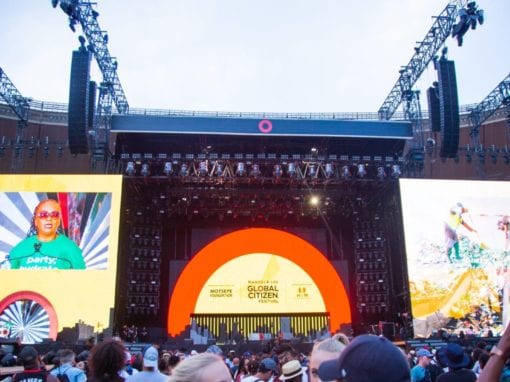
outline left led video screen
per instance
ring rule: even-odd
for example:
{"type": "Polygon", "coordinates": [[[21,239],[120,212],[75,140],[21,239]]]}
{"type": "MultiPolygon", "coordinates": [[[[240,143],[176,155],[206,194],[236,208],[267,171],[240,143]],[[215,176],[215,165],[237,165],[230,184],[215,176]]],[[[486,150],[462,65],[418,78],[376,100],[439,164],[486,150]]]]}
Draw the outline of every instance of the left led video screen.
{"type": "Polygon", "coordinates": [[[78,324],[85,325],[95,331],[101,331],[111,325],[110,314],[114,307],[117,254],[122,177],[114,175],[10,175],[0,177],[0,277],[2,281],[0,289],[0,337],[20,338],[22,343],[36,343],[48,338],[56,339],[57,333],[66,327],[74,327],[78,324]]]}

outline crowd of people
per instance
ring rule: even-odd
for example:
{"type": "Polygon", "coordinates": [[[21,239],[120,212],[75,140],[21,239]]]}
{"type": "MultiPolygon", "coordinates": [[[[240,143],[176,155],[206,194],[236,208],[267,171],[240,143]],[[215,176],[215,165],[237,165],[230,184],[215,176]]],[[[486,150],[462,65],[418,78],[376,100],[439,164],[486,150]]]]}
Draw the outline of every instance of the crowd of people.
{"type": "Polygon", "coordinates": [[[42,355],[31,345],[24,346],[17,355],[17,364],[23,368],[4,378],[2,382],[162,382],[277,382],[281,381],[300,382],[338,381],[343,382],[483,382],[510,382],[510,329],[506,329],[497,346],[490,346],[481,340],[472,351],[452,341],[437,349],[423,347],[416,349],[406,349],[400,348],[383,336],[364,334],[350,340],[341,333],[315,343],[309,355],[298,352],[290,343],[282,342],[266,352],[237,354],[235,350],[225,352],[217,345],[210,345],[205,352],[163,349],[156,345],[151,345],[136,353],[131,354],[119,337],[95,344],[91,349],[77,356],[71,349],[61,349],[57,353],[42,355]]]}

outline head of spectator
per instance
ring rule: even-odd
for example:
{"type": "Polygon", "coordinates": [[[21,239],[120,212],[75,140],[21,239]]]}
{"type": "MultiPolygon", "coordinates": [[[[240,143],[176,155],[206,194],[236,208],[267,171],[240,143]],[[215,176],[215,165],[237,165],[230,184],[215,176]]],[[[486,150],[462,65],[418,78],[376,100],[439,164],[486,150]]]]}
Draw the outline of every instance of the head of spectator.
{"type": "Polygon", "coordinates": [[[103,342],[99,343],[93,347],[91,351],[88,365],[90,370],[90,380],[98,381],[109,380],[117,380],[121,378],[117,375],[124,367],[126,358],[125,355],[125,347],[121,342],[113,340],[103,342]]]}
{"type": "Polygon", "coordinates": [[[40,358],[38,353],[36,349],[32,346],[26,346],[19,352],[17,360],[19,365],[23,366],[24,370],[29,370],[40,369],[40,358]]]}
{"type": "Polygon", "coordinates": [[[349,341],[347,337],[343,334],[339,333],[330,338],[321,341],[314,344],[312,352],[310,358],[309,371],[310,369],[310,380],[313,382],[319,382],[320,380],[318,377],[318,369],[321,363],[328,360],[337,359],[344,348],[348,345],[349,341]]]}
{"type": "Polygon", "coordinates": [[[470,357],[465,353],[464,348],[456,343],[451,342],[447,345],[444,352],[446,364],[450,370],[458,370],[463,368],[467,368],[471,362],[470,357]]]}
{"type": "Polygon", "coordinates": [[[278,377],[281,381],[300,382],[303,380],[303,375],[307,369],[306,367],[302,367],[299,361],[295,359],[288,362],[282,365],[281,371],[281,375],[278,377]]]}
{"type": "Polygon", "coordinates": [[[490,355],[488,352],[484,352],[479,355],[478,359],[481,371],[482,370],[485,366],[490,357],[490,355]]]}
{"type": "Polygon", "coordinates": [[[169,382],[231,382],[232,378],[229,370],[222,358],[215,354],[206,352],[186,359],[180,362],[173,370],[169,380],[169,382]]]}
{"type": "Polygon", "coordinates": [[[58,354],[60,361],[60,365],[64,365],[68,364],[72,366],[74,365],[75,361],[75,354],[72,350],[68,349],[61,349],[58,353],[58,354]]]}
{"type": "Polygon", "coordinates": [[[365,382],[411,382],[409,363],[401,350],[386,338],[372,335],[362,335],[355,338],[342,352],[339,358],[332,360],[323,362],[320,366],[318,372],[319,378],[324,381],[365,382]]]}
{"type": "Polygon", "coordinates": [[[428,350],[424,348],[423,348],[416,351],[416,355],[417,359],[419,365],[425,368],[429,365],[432,358],[433,358],[433,354],[428,350]]]}
{"type": "Polygon", "coordinates": [[[288,343],[281,343],[274,349],[274,353],[277,355],[278,361],[280,367],[281,369],[282,365],[292,360],[299,360],[299,358],[300,354],[288,343]]]}
{"type": "Polygon", "coordinates": [[[149,346],[144,350],[143,355],[143,370],[148,371],[154,371],[158,370],[159,355],[158,351],[155,347],[151,346],[149,346]]]}
{"type": "Polygon", "coordinates": [[[178,364],[181,360],[180,356],[172,355],[168,358],[168,375],[171,375],[173,370],[178,364]]]}
{"type": "Polygon", "coordinates": [[[258,366],[256,374],[254,376],[258,379],[256,380],[268,381],[273,375],[273,373],[276,373],[277,369],[277,365],[275,361],[271,358],[267,357],[267,358],[262,359],[258,366]]]}

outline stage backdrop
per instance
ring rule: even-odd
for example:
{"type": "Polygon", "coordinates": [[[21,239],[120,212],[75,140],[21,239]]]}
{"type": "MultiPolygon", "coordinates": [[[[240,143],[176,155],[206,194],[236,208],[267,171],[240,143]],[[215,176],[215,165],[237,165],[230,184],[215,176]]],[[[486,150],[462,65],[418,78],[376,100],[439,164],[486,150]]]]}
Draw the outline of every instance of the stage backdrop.
{"type": "Polygon", "coordinates": [[[341,324],[351,323],[350,305],[344,285],[335,269],[324,255],[308,242],[285,231],[263,228],[252,228],[237,231],[224,235],[208,244],[194,256],[181,273],[173,290],[169,306],[168,323],[168,330],[171,335],[178,335],[190,322],[190,314],[195,313],[227,314],[236,313],[242,314],[251,313],[330,313],[331,330],[337,330],[341,324]]]}
{"type": "Polygon", "coordinates": [[[97,330],[106,329],[110,324],[110,312],[114,306],[119,216],[122,176],[86,175],[9,175],[0,177],[0,325],[3,335],[15,338],[20,337],[24,343],[36,343],[48,338],[55,339],[58,331],[65,327],[74,327],[77,322],[92,326],[97,330]],[[48,199],[55,201],[61,213],[48,217],[48,211],[38,212],[39,229],[45,229],[41,225],[60,225],[58,236],[63,240],[52,246],[41,241],[33,224],[36,205],[48,199]]]}
{"type": "Polygon", "coordinates": [[[409,280],[415,336],[427,336],[439,329],[451,330],[457,333],[488,335],[490,330],[495,334],[502,328],[501,322],[506,322],[509,254],[508,218],[510,214],[510,182],[400,179],[400,183],[409,280]]]}

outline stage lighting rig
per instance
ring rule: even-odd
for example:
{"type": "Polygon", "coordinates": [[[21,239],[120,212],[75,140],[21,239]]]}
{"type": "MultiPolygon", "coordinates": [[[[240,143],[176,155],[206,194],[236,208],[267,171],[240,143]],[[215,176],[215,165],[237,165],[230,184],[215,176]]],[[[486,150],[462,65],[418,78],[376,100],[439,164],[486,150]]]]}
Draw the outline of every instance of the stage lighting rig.
{"type": "Polygon", "coordinates": [[[473,1],[468,3],[466,7],[459,9],[458,14],[459,19],[458,23],[453,26],[452,33],[452,37],[456,37],[458,44],[458,46],[462,46],[463,42],[463,38],[465,34],[470,28],[474,30],[478,24],[482,25],[484,21],[484,11],[478,8],[477,4],[473,1]]]}
{"type": "MultiPolygon", "coordinates": [[[[448,4],[438,17],[434,17],[434,22],[423,40],[417,43],[418,44],[414,49],[414,53],[408,64],[402,68],[398,79],[383,103],[378,112],[380,119],[386,120],[390,120],[402,102],[406,100],[406,96],[409,95],[417,81],[428,65],[434,58],[436,54],[443,46],[456,24],[456,19],[457,15],[466,3],[465,0],[450,0],[448,4]]],[[[476,17],[479,24],[483,23],[483,11],[476,9],[476,3],[471,2],[465,10],[468,14],[474,12],[473,18],[476,17]]]]}

